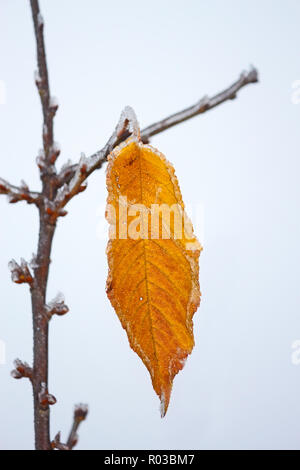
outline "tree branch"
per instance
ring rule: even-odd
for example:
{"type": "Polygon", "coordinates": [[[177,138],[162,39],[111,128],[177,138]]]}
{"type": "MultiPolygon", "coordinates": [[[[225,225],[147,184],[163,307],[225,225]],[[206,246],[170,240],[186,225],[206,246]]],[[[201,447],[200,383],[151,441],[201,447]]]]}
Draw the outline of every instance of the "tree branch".
{"type": "Polygon", "coordinates": [[[60,297],[46,305],[46,295],[49,271],[51,249],[56,226],[56,219],[52,217],[51,209],[57,190],[57,180],[55,162],[60,152],[58,146],[54,141],[53,126],[53,120],[58,106],[55,100],[51,98],[49,84],[43,32],[44,27],[42,17],[40,12],[38,0],[30,0],[37,50],[38,72],[34,75],[40,96],[43,114],[43,149],[37,159],[37,163],[40,169],[40,176],[43,184],[41,193],[31,193],[26,185],[19,188],[11,185],[4,180],[0,180],[0,193],[9,195],[10,202],[16,202],[20,200],[26,200],[30,203],[34,203],[38,206],[40,224],[37,254],[31,264],[33,271],[32,275],[26,262],[22,259],[20,265],[13,260],[10,264],[13,281],[19,284],[28,283],[30,287],[33,319],[33,368],[18,360],[15,364],[15,369],[12,374],[14,378],[29,377],[33,386],[34,405],[35,445],[37,450],[51,450],[49,423],[50,415],[49,406],[56,404],[56,398],[48,392],[48,341],[49,321],[53,315],[62,315],[69,310],[60,297]]]}
{"type": "Polygon", "coordinates": [[[55,437],[51,444],[52,449],[55,449],[64,451],[68,451],[72,450],[77,445],[78,441],[78,436],[77,432],[80,425],[86,418],[88,413],[88,409],[87,405],[80,404],[75,406],[72,425],[70,433],[66,444],[61,442],[61,434],[62,433],[58,432],[55,437]]]}
{"type": "Polygon", "coordinates": [[[78,441],[78,436],[77,432],[80,425],[84,420],[85,422],[88,413],[88,409],[87,405],[81,404],[75,406],[73,418],[73,422],[71,430],[68,439],[67,443],[67,447],[71,450],[75,447],[78,441]]]}
{"type": "Polygon", "coordinates": [[[211,97],[205,96],[195,104],[147,127],[141,132],[142,141],[148,141],[149,138],[174,126],[210,110],[219,105],[229,100],[235,99],[238,91],[245,86],[249,84],[258,82],[258,71],[254,68],[252,66],[248,72],[245,71],[241,73],[239,79],[226,89],[223,91],[211,97]]]}
{"type": "MultiPolygon", "coordinates": [[[[87,158],[83,155],[78,164],[65,165],[58,176],[58,184],[61,188],[57,195],[56,202],[57,208],[62,209],[73,196],[85,189],[83,184],[90,174],[96,170],[101,168],[106,161],[109,154],[116,146],[129,137],[131,133],[127,128],[130,123],[127,116],[122,113],[120,120],[114,132],[104,147],[100,150],[87,158]]],[[[242,72],[238,80],[226,89],[210,98],[206,96],[192,106],[165,118],[147,127],[141,131],[141,140],[145,143],[149,142],[149,138],[200,114],[204,113],[229,100],[235,99],[239,90],[249,84],[258,82],[258,73],[255,68],[251,68],[248,72],[242,72]]]]}
{"type": "Polygon", "coordinates": [[[44,161],[45,163],[44,168],[39,168],[48,175],[54,172],[53,166],[58,155],[56,146],[54,144],[53,121],[58,105],[55,98],[51,98],[46,57],[44,38],[44,22],[40,10],[38,0],[30,0],[35,33],[37,52],[37,56],[38,70],[35,75],[35,79],[41,100],[43,115],[43,131],[44,161]]]}
{"type": "Polygon", "coordinates": [[[15,203],[21,201],[25,201],[29,204],[34,204],[38,206],[39,202],[40,202],[41,194],[37,192],[30,191],[26,183],[22,181],[20,187],[12,185],[5,180],[0,177],[0,194],[7,195],[10,203],[15,203]]]}

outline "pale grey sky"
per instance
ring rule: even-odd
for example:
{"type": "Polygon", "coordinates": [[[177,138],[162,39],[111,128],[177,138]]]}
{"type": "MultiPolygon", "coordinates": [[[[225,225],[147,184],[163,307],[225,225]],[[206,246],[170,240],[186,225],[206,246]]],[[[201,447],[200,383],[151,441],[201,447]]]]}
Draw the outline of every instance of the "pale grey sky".
{"type": "MultiPolygon", "coordinates": [[[[70,314],[51,322],[50,353],[50,390],[59,401],[52,409],[52,437],[59,429],[65,437],[69,430],[74,402],[89,403],[91,414],[80,430],[79,449],[191,449],[300,448],[300,366],[292,364],[292,343],[300,337],[300,292],[299,153],[300,105],[292,104],[293,82],[300,79],[300,3],[296,0],[223,0],[150,1],[42,0],[52,95],[58,96],[60,105],[55,122],[55,137],[63,150],[59,161],[78,160],[81,152],[88,154],[102,147],[115,125],[123,106],[131,104],[143,126],[193,103],[204,95],[218,92],[235,80],[243,69],[253,64],[259,69],[260,83],[243,89],[237,99],[154,138],[152,142],[174,164],[185,202],[192,207],[199,205],[204,208],[204,249],[200,258],[201,305],[194,318],[196,346],[184,369],[175,379],[170,407],[165,419],[160,419],[158,399],[153,391],[148,373],[138,356],[131,351],[124,331],[105,294],[107,268],[104,237],[99,237],[99,223],[106,199],[105,171],[101,170],[91,178],[88,190],[69,205],[69,216],[60,220],[53,249],[48,298],[62,291],[70,308],[70,314]]],[[[14,381],[9,375],[15,357],[31,362],[32,343],[29,289],[11,283],[7,264],[10,259],[30,258],[37,241],[37,214],[34,208],[20,204],[10,206],[3,195],[0,199],[0,312],[0,340],[6,343],[6,364],[0,366],[0,449],[31,449],[33,444],[31,386],[25,381],[14,381]]],[[[41,145],[41,110],[33,79],[36,63],[32,22],[28,0],[0,0],[0,88],[6,90],[6,101],[0,105],[0,176],[16,183],[23,179],[34,188],[40,188],[35,158],[41,145]]],[[[202,222],[196,222],[196,233],[203,233],[202,222]]]]}

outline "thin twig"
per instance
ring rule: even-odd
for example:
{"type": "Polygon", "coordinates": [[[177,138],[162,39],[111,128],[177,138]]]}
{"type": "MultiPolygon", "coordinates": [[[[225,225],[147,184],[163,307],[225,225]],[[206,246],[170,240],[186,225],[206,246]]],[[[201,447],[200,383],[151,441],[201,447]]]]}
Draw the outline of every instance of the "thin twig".
{"type": "MultiPolygon", "coordinates": [[[[83,157],[78,164],[65,165],[58,177],[58,185],[65,188],[58,194],[57,201],[60,208],[64,207],[73,196],[78,193],[79,188],[85,189],[82,185],[89,175],[96,170],[101,168],[106,161],[109,154],[113,148],[129,137],[130,133],[124,125],[122,133],[114,132],[104,147],[96,153],[92,154],[89,158],[83,157]],[[63,185],[69,185],[69,187],[63,185]]],[[[242,72],[238,80],[221,92],[215,95],[210,98],[206,96],[192,106],[159,121],[147,127],[141,131],[141,140],[146,144],[151,137],[198,115],[202,114],[227,101],[236,98],[237,92],[242,88],[249,84],[258,82],[258,73],[256,69],[252,67],[248,72],[242,72]]],[[[121,129],[122,116],[116,129],[121,129]]],[[[126,117],[122,122],[126,121],[126,117]]]]}
{"type": "Polygon", "coordinates": [[[51,222],[45,208],[45,201],[53,199],[53,176],[55,172],[52,155],[53,143],[53,120],[57,107],[51,110],[51,104],[44,38],[44,23],[40,12],[38,0],[30,0],[37,50],[38,71],[35,78],[39,93],[42,106],[43,116],[43,151],[38,160],[38,164],[43,185],[42,194],[42,203],[39,208],[40,227],[37,253],[34,266],[34,278],[31,287],[31,297],[32,305],[34,342],[33,373],[32,379],[34,403],[35,445],[38,450],[51,450],[50,433],[50,414],[49,407],[50,403],[46,396],[48,392],[48,320],[46,309],[46,292],[48,280],[51,248],[56,225],[51,222]]]}
{"type": "Polygon", "coordinates": [[[192,118],[198,115],[208,111],[221,104],[229,100],[235,99],[238,91],[245,86],[249,84],[258,82],[258,71],[254,68],[252,66],[248,72],[245,71],[241,73],[239,79],[226,89],[223,91],[211,97],[205,96],[194,105],[187,108],[170,116],[147,127],[141,132],[142,141],[148,141],[150,137],[162,132],[176,125],[192,118]]]}
{"type": "Polygon", "coordinates": [[[36,72],[35,79],[40,96],[43,114],[43,141],[45,165],[46,174],[53,172],[53,165],[57,157],[54,144],[53,119],[58,107],[56,101],[52,100],[50,92],[48,73],[44,39],[44,22],[40,10],[38,0],[30,0],[36,40],[38,71],[36,72]]]}
{"type": "Polygon", "coordinates": [[[73,418],[73,422],[71,430],[68,439],[67,443],[67,447],[71,450],[75,447],[78,441],[78,436],[77,432],[80,425],[86,418],[88,413],[88,409],[87,405],[81,404],[75,406],[73,418]]]}
{"type": "Polygon", "coordinates": [[[41,194],[37,192],[30,191],[28,187],[25,182],[22,182],[20,186],[16,186],[11,184],[4,179],[0,178],[0,194],[7,195],[10,203],[15,203],[21,201],[25,201],[29,204],[33,204],[38,205],[40,201],[41,194]]]}

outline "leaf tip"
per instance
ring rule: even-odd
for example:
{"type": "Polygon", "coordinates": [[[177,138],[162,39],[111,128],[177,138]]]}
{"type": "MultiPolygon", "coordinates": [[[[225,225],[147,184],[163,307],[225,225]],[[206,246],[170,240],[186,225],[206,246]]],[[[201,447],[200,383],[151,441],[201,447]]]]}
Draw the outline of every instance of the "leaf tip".
{"type": "Polygon", "coordinates": [[[165,395],[163,391],[160,398],[160,412],[161,418],[164,418],[166,414],[167,408],[166,409],[166,404],[165,395]]]}

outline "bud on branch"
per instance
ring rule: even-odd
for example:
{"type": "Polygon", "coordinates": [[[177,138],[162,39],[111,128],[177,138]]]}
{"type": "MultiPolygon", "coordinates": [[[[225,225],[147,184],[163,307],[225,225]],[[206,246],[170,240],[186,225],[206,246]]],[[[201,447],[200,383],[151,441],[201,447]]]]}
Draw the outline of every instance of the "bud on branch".
{"type": "Polygon", "coordinates": [[[43,407],[47,407],[48,405],[52,405],[56,404],[56,398],[52,395],[48,393],[48,390],[46,385],[43,381],[41,384],[41,390],[38,395],[39,401],[39,402],[43,407]]]}
{"type": "Polygon", "coordinates": [[[56,449],[64,451],[68,451],[71,450],[67,445],[62,443],[61,440],[61,434],[62,433],[58,432],[55,437],[51,444],[52,449],[56,449]]]}
{"type": "Polygon", "coordinates": [[[56,297],[50,302],[46,306],[47,317],[50,320],[54,314],[55,315],[61,316],[66,314],[69,310],[68,306],[65,304],[65,300],[63,295],[62,293],[58,293],[56,297]]]}
{"type": "Polygon", "coordinates": [[[23,259],[21,257],[21,265],[18,264],[14,259],[10,261],[8,265],[11,272],[11,277],[13,282],[20,284],[25,283],[32,284],[33,280],[33,278],[30,272],[27,262],[23,259]]]}
{"type": "Polygon", "coordinates": [[[11,376],[16,379],[27,378],[31,380],[32,380],[33,375],[33,371],[31,367],[25,362],[20,361],[22,360],[17,359],[14,361],[14,365],[15,369],[11,371],[11,376]]]}
{"type": "Polygon", "coordinates": [[[22,180],[20,187],[12,185],[5,180],[0,177],[0,194],[6,194],[10,203],[16,203],[20,201],[25,201],[29,204],[33,204],[38,205],[40,198],[40,193],[30,191],[27,184],[22,180]]]}

